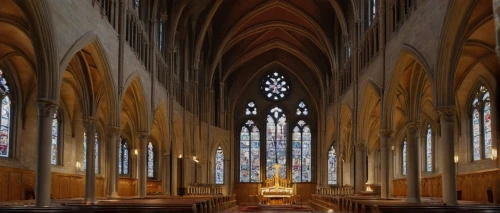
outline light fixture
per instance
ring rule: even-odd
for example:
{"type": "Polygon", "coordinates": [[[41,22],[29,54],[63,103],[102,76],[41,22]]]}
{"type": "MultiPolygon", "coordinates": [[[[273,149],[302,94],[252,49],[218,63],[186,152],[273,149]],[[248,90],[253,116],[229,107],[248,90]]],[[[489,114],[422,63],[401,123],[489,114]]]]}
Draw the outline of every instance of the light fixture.
{"type": "Polygon", "coordinates": [[[182,158],[182,154],[180,154],[179,153],[178,158],[182,158]]]}
{"type": "Polygon", "coordinates": [[[135,155],[138,155],[138,150],[136,148],[134,151],[135,155]]]}
{"type": "Polygon", "coordinates": [[[494,148],[492,150],[492,157],[494,161],[497,157],[497,150],[498,149],[494,148]]]}
{"type": "Polygon", "coordinates": [[[76,161],[76,168],[78,172],[81,168],[81,166],[80,162],[76,161]]]}
{"type": "Polygon", "coordinates": [[[457,163],[458,163],[459,158],[458,155],[455,155],[454,158],[454,162],[457,163]]]}
{"type": "Polygon", "coordinates": [[[394,150],[395,147],[393,146],[395,145],[391,146],[391,150],[394,150]]]}
{"type": "Polygon", "coordinates": [[[199,163],[199,161],[198,161],[196,156],[193,156],[193,161],[196,161],[194,162],[199,163]]]}

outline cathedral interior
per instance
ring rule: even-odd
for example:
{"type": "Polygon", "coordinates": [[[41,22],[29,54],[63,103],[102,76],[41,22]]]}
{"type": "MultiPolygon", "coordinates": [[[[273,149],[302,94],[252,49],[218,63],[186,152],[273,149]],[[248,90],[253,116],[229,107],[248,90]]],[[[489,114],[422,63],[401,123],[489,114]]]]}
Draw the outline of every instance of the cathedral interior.
{"type": "Polygon", "coordinates": [[[500,0],[35,0],[1,0],[0,5],[0,212],[65,212],[69,211],[176,212],[313,211],[328,212],[500,212],[499,106],[500,54],[500,0]]]}

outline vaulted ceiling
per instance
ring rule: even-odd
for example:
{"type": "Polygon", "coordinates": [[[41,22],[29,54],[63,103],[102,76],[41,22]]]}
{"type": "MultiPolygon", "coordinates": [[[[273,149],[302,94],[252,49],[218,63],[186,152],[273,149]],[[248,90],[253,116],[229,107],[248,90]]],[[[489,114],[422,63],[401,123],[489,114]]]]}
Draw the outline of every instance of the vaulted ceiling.
{"type": "MultiPolygon", "coordinates": [[[[238,76],[244,72],[256,72],[265,66],[287,70],[293,70],[304,83],[308,90],[324,94],[327,88],[327,81],[340,66],[338,54],[343,47],[343,38],[349,34],[347,31],[346,14],[353,14],[352,10],[351,1],[328,0],[181,0],[176,0],[172,2],[169,18],[171,23],[178,21],[176,26],[170,26],[178,30],[184,26],[192,30],[194,51],[193,59],[195,66],[200,66],[200,70],[212,88],[216,88],[215,82],[224,82],[228,91],[235,83],[244,84],[249,82],[238,82],[238,76]]],[[[254,75],[245,74],[245,81],[251,81],[254,75]]]]}

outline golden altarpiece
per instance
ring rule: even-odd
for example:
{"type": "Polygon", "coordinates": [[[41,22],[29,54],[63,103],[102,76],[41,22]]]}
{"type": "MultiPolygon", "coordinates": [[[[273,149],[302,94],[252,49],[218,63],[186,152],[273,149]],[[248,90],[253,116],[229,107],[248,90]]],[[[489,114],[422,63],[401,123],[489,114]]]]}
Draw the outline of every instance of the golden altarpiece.
{"type": "MultiPolygon", "coordinates": [[[[275,172],[274,177],[268,179],[263,182],[259,186],[259,190],[258,188],[259,196],[258,194],[260,204],[277,205],[291,204],[294,202],[296,193],[296,185],[292,184],[291,180],[284,178],[280,178],[279,172],[275,172]]],[[[276,164],[273,166],[275,169],[275,171],[279,171],[280,167],[280,164],[276,164]]]]}

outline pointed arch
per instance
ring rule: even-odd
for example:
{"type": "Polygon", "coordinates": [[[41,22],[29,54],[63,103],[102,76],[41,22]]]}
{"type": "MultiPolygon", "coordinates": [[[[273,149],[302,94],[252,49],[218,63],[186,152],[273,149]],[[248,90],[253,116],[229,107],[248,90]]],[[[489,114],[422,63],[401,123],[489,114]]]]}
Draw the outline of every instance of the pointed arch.
{"type": "Polygon", "coordinates": [[[149,120],[150,111],[148,106],[149,102],[145,92],[143,84],[138,72],[137,70],[129,77],[124,85],[126,89],[123,95],[120,99],[120,102],[123,103],[122,108],[122,115],[123,117],[123,112],[127,113],[133,122],[135,127],[137,128],[136,131],[146,132],[151,128],[148,128],[150,124],[149,120]]]}

